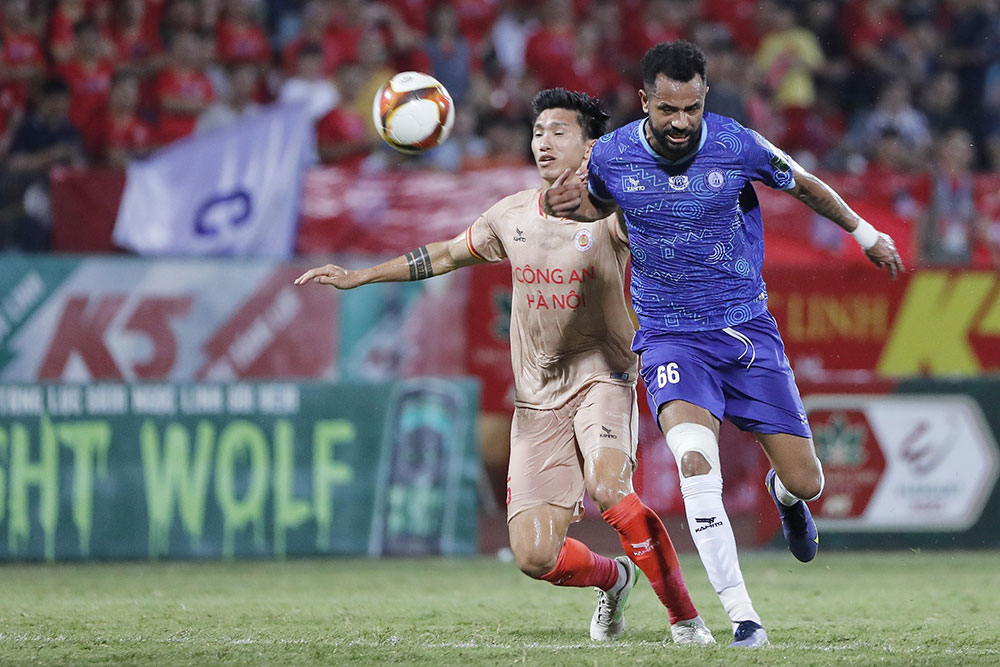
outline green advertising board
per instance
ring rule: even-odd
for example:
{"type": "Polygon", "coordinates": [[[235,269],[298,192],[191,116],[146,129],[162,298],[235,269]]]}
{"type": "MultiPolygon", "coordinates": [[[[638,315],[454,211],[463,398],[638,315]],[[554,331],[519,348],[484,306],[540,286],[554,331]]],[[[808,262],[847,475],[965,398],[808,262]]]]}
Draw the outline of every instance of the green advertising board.
{"type": "Polygon", "coordinates": [[[0,557],[7,560],[230,557],[335,554],[462,554],[475,553],[478,467],[474,417],[478,406],[478,385],[474,380],[417,378],[387,383],[86,384],[0,385],[0,557]]]}

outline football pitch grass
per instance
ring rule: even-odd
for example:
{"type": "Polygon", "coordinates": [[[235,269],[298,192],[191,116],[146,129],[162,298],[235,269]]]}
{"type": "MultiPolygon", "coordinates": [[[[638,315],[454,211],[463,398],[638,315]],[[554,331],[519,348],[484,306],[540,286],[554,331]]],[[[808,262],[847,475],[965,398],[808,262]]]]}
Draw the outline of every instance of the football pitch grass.
{"type": "Polygon", "coordinates": [[[772,647],[756,650],[727,648],[730,626],[695,556],[683,555],[682,562],[695,603],[720,643],[717,647],[682,647],[661,643],[668,632],[666,614],[644,579],[633,592],[628,608],[626,633],[620,642],[592,644],[587,635],[596,595],[589,589],[562,589],[524,577],[513,564],[488,558],[458,559],[317,560],[43,565],[2,565],[3,601],[0,610],[0,664],[299,665],[389,664],[486,665],[815,665],[838,664],[959,665],[1000,664],[1000,556],[995,552],[822,552],[811,565],[798,564],[787,552],[743,553],[742,563],[750,591],[770,633],[772,647]]]}

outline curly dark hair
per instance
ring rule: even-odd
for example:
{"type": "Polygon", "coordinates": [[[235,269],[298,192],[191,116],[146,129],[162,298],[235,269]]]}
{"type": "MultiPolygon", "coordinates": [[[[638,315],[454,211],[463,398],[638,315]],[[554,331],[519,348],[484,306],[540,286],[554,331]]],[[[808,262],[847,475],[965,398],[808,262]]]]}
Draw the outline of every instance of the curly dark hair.
{"type": "Polygon", "coordinates": [[[706,81],[707,65],[705,55],[699,47],[689,41],[680,40],[671,42],[662,42],[649,49],[641,59],[641,70],[644,88],[651,91],[655,86],[657,75],[662,74],[675,81],[687,82],[693,79],[696,74],[706,81]]]}
{"type": "Polygon", "coordinates": [[[576,91],[569,91],[562,88],[552,88],[542,90],[535,95],[531,103],[532,109],[532,126],[542,111],[549,109],[565,109],[577,112],[578,121],[583,131],[585,139],[597,139],[607,132],[608,123],[610,116],[603,108],[600,100],[585,93],[576,91]]]}

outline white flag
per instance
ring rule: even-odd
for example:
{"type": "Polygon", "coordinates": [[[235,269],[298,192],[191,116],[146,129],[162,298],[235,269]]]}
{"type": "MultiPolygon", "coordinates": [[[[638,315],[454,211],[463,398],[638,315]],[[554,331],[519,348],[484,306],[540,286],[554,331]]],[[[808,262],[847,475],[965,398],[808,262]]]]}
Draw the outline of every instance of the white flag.
{"type": "Polygon", "coordinates": [[[231,126],[185,139],[144,160],[131,163],[126,170],[126,183],[113,235],[116,245],[146,255],[191,255],[285,257],[293,255],[303,172],[314,153],[313,125],[303,105],[273,105],[231,126]]]}

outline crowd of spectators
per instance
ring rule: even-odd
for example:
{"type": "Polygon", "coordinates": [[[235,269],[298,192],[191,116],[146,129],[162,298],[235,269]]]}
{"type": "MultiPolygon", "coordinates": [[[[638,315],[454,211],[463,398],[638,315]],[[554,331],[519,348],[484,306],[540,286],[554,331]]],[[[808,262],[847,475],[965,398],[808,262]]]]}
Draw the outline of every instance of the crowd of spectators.
{"type": "Polygon", "coordinates": [[[638,117],[638,61],[646,49],[660,41],[687,38],[701,45],[709,58],[708,110],[730,115],[762,132],[810,168],[878,174],[926,170],[950,141],[967,144],[966,170],[1000,171],[1000,0],[4,0],[0,0],[0,166],[3,170],[0,205],[30,207],[30,190],[52,166],[68,164],[122,165],[174,140],[229,124],[276,99],[306,104],[317,122],[318,154],[324,162],[373,169],[406,159],[383,148],[370,122],[370,103],[376,88],[397,70],[428,71],[443,82],[456,101],[457,119],[451,140],[419,159],[429,167],[452,170],[529,163],[527,117],[530,98],[539,88],[553,86],[582,90],[603,98],[618,125],[638,117]]]}

